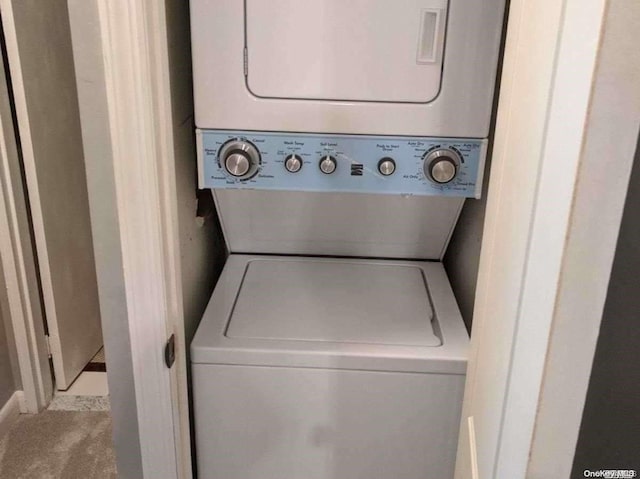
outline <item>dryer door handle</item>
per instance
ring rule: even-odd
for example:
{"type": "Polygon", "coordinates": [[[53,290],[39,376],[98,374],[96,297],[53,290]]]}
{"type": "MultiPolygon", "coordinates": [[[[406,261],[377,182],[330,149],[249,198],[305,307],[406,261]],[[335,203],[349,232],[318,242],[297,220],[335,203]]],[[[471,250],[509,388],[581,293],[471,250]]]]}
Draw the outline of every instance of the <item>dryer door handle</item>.
{"type": "Polygon", "coordinates": [[[441,33],[442,27],[442,20],[444,16],[444,9],[430,9],[422,9],[421,16],[419,38],[418,44],[417,61],[418,64],[428,64],[437,62],[439,53],[441,49],[444,37],[441,33]]]}

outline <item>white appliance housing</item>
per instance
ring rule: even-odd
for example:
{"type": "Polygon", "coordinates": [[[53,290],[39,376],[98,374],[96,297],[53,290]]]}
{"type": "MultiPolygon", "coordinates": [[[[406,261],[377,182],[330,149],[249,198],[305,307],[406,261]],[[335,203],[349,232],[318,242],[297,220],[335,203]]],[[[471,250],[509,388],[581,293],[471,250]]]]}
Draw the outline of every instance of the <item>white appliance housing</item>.
{"type": "Polygon", "coordinates": [[[441,479],[453,476],[469,339],[441,262],[465,199],[480,195],[504,6],[504,0],[191,0],[193,63],[200,187],[211,188],[230,255],[192,344],[191,353],[198,476],[203,479],[441,479]]]}
{"type": "Polygon", "coordinates": [[[433,262],[287,257],[256,255],[230,255],[191,347],[197,459],[200,479],[390,479],[450,479],[453,475],[467,357],[468,337],[441,263],[433,262]]]}
{"type": "Polygon", "coordinates": [[[505,0],[191,0],[192,42],[196,126],[201,129],[225,129],[267,131],[474,138],[486,138],[488,133],[505,0]]]}

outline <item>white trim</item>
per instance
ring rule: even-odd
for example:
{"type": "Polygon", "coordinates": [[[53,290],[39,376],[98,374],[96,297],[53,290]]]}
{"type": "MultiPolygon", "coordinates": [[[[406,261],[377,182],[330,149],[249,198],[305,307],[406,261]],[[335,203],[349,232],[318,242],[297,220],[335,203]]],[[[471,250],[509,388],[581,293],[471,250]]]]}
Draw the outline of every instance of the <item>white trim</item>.
{"type": "Polygon", "coordinates": [[[99,0],[98,5],[101,29],[118,212],[135,386],[141,451],[144,477],[191,477],[188,411],[186,404],[186,371],[183,330],[175,326],[182,315],[177,230],[175,182],[173,170],[173,151],[164,5],[158,2],[144,1],[113,2],[108,0],[99,0]],[[164,365],[163,346],[169,335],[175,331],[179,352],[176,365],[170,370],[164,365]],[[182,382],[178,388],[178,377],[182,382]]]}
{"type": "MultiPolygon", "coordinates": [[[[584,3],[579,0],[513,0],[511,4],[487,210],[477,291],[463,418],[474,417],[479,475],[483,478],[525,478],[526,474],[564,251],[584,134],[605,0],[584,3]],[[566,15],[575,8],[581,9],[579,14],[566,15]]],[[[463,420],[456,472],[456,479],[468,479],[472,461],[466,421],[463,420]]]]}
{"type": "MultiPolygon", "coordinates": [[[[608,4],[585,130],[585,135],[558,290],[533,440],[527,473],[529,477],[569,477],[571,473],[596,346],[609,286],[609,281],[637,143],[640,123],[640,52],[637,47],[637,38],[628,34],[640,27],[640,4],[635,0],[617,0],[608,4]]],[[[585,8],[585,4],[573,4],[574,10],[567,10],[567,15],[580,16],[585,8]]]]}
{"type": "Polygon", "coordinates": [[[17,391],[14,393],[18,396],[17,397],[19,408],[19,412],[22,414],[29,414],[30,412],[27,407],[24,391],[17,391]]]}
{"type": "Polygon", "coordinates": [[[162,230],[164,234],[164,262],[169,309],[168,328],[174,334],[177,354],[175,363],[171,371],[171,385],[174,420],[174,432],[177,444],[178,477],[186,479],[192,477],[191,435],[187,375],[187,347],[185,335],[184,312],[180,255],[180,245],[175,163],[174,130],[171,101],[172,97],[171,89],[166,8],[162,2],[148,2],[146,6],[148,25],[151,77],[153,78],[155,107],[153,118],[156,119],[155,132],[158,151],[158,177],[160,192],[162,219],[162,230]]]}
{"type": "Polygon", "coordinates": [[[562,16],[552,89],[545,130],[537,190],[519,306],[517,314],[519,320],[515,331],[509,383],[506,391],[501,433],[495,468],[495,477],[518,477],[527,469],[547,354],[562,267],[565,254],[565,244],[576,187],[576,182],[586,130],[586,124],[606,0],[586,2],[579,0],[566,0],[562,16]]]}
{"type": "Polygon", "coordinates": [[[0,257],[9,306],[10,318],[13,329],[22,384],[26,392],[26,402],[28,411],[36,413],[46,405],[46,400],[40,387],[37,372],[36,361],[32,360],[33,332],[29,329],[27,318],[32,315],[28,292],[25,285],[26,275],[24,268],[18,218],[8,162],[8,154],[4,134],[0,134],[0,257]]]}
{"type": "Polygon", "coordinates": [[[7,432],[13,423],[18,417],[22,411],[21,402],[22,404],[24,396],[22,391],[15,391],[12,395],[2,407],[0,410],[0,439],[7,432]]]}

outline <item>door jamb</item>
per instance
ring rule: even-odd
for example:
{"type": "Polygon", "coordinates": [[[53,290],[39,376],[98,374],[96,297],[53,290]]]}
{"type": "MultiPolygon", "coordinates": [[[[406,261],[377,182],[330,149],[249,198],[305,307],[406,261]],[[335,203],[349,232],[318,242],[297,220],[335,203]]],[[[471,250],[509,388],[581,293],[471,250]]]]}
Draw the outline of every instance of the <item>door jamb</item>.
{"type": "Polygon", "coordinates": [[[113,167],[132,358],[143,477],[192,478],[184,334],[177,211],[167,36],[164,3],[151,0],[129,0],[121,2],[97,0],[102,41],[113,167]],[[176,335],[176,363],[168,370],[163,359],[164,346],[171,333],[176,335]]]}
{"type": "MultiPolygon", "coordinates": [[[[628,51],[618,51],[618,64],[608,70],[603,83],[615,84],[617,90],[594,111],[593,97],[601,54],[602,28],[613,2],[549,1],[512,0],[511,7],[486,218],[457,463],[456,478],[473,477],[473,456],[478,458],[478,478],[524,478],[544,465],[547,475],[567,476],[558,469],[570,470],[590,371],[628,180],[638,128],[637,60],[625,69],[619,66],[629,59],[628,51]],[[602,155],[602,144],[616,136],[615,145],[608,144],[608,155],[602,155]],[[553,447],[540,443],[554,435],[553,447]],[[608,128],[597,127],[596,122],[609,122],[608,128]],[[585,270],[585,262],[594,262],[585,270]]],[[[617,32],[628,37],[631,27],[617,32]]]]}

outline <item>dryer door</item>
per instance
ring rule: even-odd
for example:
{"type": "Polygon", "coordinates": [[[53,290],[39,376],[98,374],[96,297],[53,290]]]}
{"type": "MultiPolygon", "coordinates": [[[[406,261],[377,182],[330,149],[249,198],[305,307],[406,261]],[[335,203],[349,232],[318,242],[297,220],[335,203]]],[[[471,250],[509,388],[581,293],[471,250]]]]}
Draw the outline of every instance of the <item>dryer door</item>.
{"type": "Polygon", "coordinates": [[[447,11],[447,0],[305,0],[246,0],[247,86],[255,96],[270,98],[310,99],[353,101],[426,103],[438,96],[441,83],[447,11]]]}

